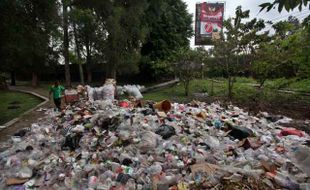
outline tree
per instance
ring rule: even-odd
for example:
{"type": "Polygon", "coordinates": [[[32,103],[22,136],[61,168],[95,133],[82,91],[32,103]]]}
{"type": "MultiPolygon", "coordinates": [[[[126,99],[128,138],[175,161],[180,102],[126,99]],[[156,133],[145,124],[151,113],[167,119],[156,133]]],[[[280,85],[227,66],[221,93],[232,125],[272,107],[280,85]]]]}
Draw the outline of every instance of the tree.
{"type": "Polygon", "coordinates": [[[264,3],[260,5],[261,9],[260,11],[264,10],[265,8],[267,11],[268,12],[269,11],[276,6],[278,6],[278,11],[281,12],[285,7],[286,11],[291,11],[297,7],[298,7],[301,12],[303,6],[307,6],[307,5],[310,1],[310,0],[274,0],[274,2],[270,3],[264,3]]]}
{"type": "Polygon", "coordinates": [[[147,2],[144,0],[138,0],[128,1],[125,0],[121,1],[113,1],[113,8],[110,15],[108,16],[106,24],[108,34],[106,42],[105,51],[107,62],[107,76],[112,78],[116,78],[116,72],[121,73],[129,73],[138,71],[137,63],[140,58],[140,49],[144,39],[147,31],[145,25],[143,21],[144,16],[145,16],[144,12],[147,7],[147,2]]]}
{"type": "Polygon", "coordinates": [[[174,62],[173,62],[172,66],[174,71],[176,75],[180,80],[183,85],[185,94],[187,97],[189,94],[189,90],[190,82],[199,75],[199,71],[201,71],[201,64],[203,61],[203,57],[204,57],[201,51],[182,48],[180,48],[173,57],[174,62]]]}
{"type": "MultiPolygon", "coordinates": [[[[274,2],[270,3],[269,2],[261,4],[260,6],[261,8],[260,12],[266,9],[268,13],[269,11],[277,6],[278,6],[278,12],[282,12],[283,8],[285,8],[285,10],[289,12],[294,10],[294,9],[298,7],[299,11],[302,11],[302,8],[306,6],[310,6],[309,1],[310,3],[310,0],[274,0],[274,2]]],[[[302,24],[307,25],[307,20],[308,22],[310,19],[310,15],[308,15],[306,19],[305,18],[306,22],[305,22],[302,24]]]]}
{"type": "Polygon", "coordinates": [[[291,17],[286,21],[281,21],[273,25],[275,33],[270,40],[263,43],[259,46],[258,55],[254,63],[253,69],[254,73],[254,77],[260,81],[260,86],[262,87],[266,79],[278,77],[296,77],[305,78],[309,77],[310,73],[309,54],[310,49],[309,48],[309,34],[306,29],[306,27],[303,27],[296,18],[291,17]]]}
{"type": "Polygon", "coordinates": [[[76,23],[73,23],[73,27],[75,43],[76,57],[77,55],[76,65],[77,63],[79,67],[80,81],[83,86],[85,84],[84,77],[84,73],[82,64],[81,51],[81,45],[79,41],[77,32],[76,23]]]}
{"type": "Polygon", "coordinates": [[[50,62],[54,62],[54,56],[52,56],[54,51],[51,41],[57,33],[58,19],[57,11],[58,9],[58,5],[56,0],[46,1],[38,1],[34,0],[24,1],[19,1],[13,0],[11,1],[1,1],[0,6],[2,16],[1,19],[1,33],[0,58],[2,62],[1,66],[3,70],[8,71],[12,73],[13,79],[17,69],[22,69],[32,74],[32,85],[35,86],[38,84],[38,73],[50,62]]]}
{"type": "Polygon", "coordinates": [[[145,71],[148,71],[146,75],[153,76],[158,75],[162,75],[167,73],[169,66],[169,62],[167,60],[174,52],[181,48],[189,48],[189,38],[193,35],[192,22],[192,16],[187,11],[187,5],[181,0],[174,0],[162,1],[152,0],[146,12],[145,18],[148,26],[149,34],[148,34],[144,44],[143,44],[141,52],[143,56],[143,61],[139,67],[145,71]]]}
{"type": "Polygon", "coordinates": [[[242,19],[249,18],[249,11],[242,11],[241,6],[236,7],[235,18],[230,18],[224,22],[224,26],[227,30],[224,37],[223,35],[220,40],[215,41],[214,52],[213,50],[214,55],[217,59],[219,64],[224,68],[228,81],[228,98],[231,99],[233,94],[233,86],[235,78],[240,70],[240,64],[239,55],[242,49],[242,47],[246,45],[241,43],[244,36],[241,30],[242,26],[242,19]]]}
{"type": "Polygon", "coordinates": [[[65,75],[66,85],[67,87],[71,87],[71,78],[70,73],[69,56],[69,38],[68,29],[69,25],[68,20],[68,14],[69,0],[62,0],[62,4],[63,10],[62,8],[63,18],[63,53],[65,64],[65,75]]]}
{"type": "Polygon", "coordinates": [[[253,77],[257,79],[259,83],[259,87],[261,90],[266,80],[275,77],[275,72],[279,69],[280,65],[279,63],[281,59],[281,53],[280,49],[279,49],[276,41],[271,41],[273,42],[266,43],[262,43],[257,54],[257,59],[253,62],[252,69],[253,73],[253,77]]]}
{"type": "Polygon", "coordinates": [[[97,60],[95,61],[102,63],[105,67],[107,77],[115,78],[116,74],[138,72],[137,62],[140,60],[140,50],[144,40],[147,33],[146,26],[144,19],[146,10],[148,6],[148,2],[145,0],[132,0],[108,1],[94,0],[88,1],[76,0],[73,5],[78,5],[84,9],[89,9],[94,16],[96,23],[97,29],[95,32],[95,43],[93,43],[94,53],[93,57],[97,60]]]}
{"type": "Polygon", "coordinates": [[[250,68],[252,62],[255,58],[257,50],[262,42],[268,41],[270,40],[269,35],[268,37],[269,32],[262,32],[262,31],[265,27],[265,22],[262,20],[258,20],[255,18],[245,23],[240,23],[240,28],[238,33],[239,39],[238,52],[237,52],[241,60],[244,67],[244,73],[251,69],[250,68]]]}
{"type": "MultiPolygon", "coordinates": [[[[91,69],[93,53],[96,39],[97,39],[96,33],[98,24],[95,17],[94,12],[90,9],[76,6],[72,11],[70,16],[73,23],[73,28],[75,43],[76,52],[79,62],[80,77],[82,80],[83,76],[83,72],[82,67],[81,56],[80,54],[85,52],[87,72],[87,82],[90,83],[92,82],[92,74],[91,69]],[[82,51],[85,46],[86,52],[82,51]]],[[[83,80],[82,83],[84,83],[83,80]]]]}

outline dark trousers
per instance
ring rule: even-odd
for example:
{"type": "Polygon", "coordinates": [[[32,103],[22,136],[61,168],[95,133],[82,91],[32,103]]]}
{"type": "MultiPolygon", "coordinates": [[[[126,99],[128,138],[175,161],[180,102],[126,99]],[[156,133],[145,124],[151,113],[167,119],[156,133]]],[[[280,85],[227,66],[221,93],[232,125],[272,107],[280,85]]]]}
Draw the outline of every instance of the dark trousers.
{"type": "Polygon", "coordinates": [[[61,98],[54,98],[54,103],[56,107],[60,110],[61,110],[61,98]]]}

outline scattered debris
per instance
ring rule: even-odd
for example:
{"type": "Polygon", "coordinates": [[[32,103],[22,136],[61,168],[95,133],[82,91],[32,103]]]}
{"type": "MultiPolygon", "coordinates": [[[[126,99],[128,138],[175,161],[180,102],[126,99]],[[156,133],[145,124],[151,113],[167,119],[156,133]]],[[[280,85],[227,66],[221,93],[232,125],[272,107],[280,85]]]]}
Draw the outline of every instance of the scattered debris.
{"type": "MultiPolygon", "coordinates": [[[[46,117],[28,128],[15,133],[9,142],[0,144],[0,189],[8,190],[19,189],[95,189],[100,190],[129,189],[163,189],[178,190],[201,189],[298,189],[308,187],[310,159],[310,150],[305,144],[310,141],[308,134],[298,130],[282,127],[280,121],[284,117],[273,117],[265,113],[259,116],[251,116],[240,108],[231,106],[225,109],[216,103],[211,104],[195,101],[188,104],[171,103],[168,99],[157,103],[141,101],[137,96],[132,100],[114,100],[115,84],[109,83],[102,89],[108,93],[100,94],[98,89],[87,87],[89,99],[84,99],[88,96],[79,96],[79,101],[74,101],[61,112],[56,112],[51,109],[37,111],[45,111],[46,117]]],[[[85,89],[80,86],[77,94],[83,93],[85,89]]],[[[291,121],[285,118],[286,123],[291,121]]]]}

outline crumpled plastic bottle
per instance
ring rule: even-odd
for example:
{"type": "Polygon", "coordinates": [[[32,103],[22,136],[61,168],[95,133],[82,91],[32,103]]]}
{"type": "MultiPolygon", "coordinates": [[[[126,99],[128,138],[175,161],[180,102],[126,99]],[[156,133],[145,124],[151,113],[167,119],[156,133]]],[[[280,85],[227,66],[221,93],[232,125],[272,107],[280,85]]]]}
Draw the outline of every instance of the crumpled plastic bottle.
{"type": "Polygon", "coordinates": [[[162,170],[162,165],[161,167],[160,163],[155,163],[147,169],[147,172],[152,175],[160,174],[160,173],[162,170]]]}

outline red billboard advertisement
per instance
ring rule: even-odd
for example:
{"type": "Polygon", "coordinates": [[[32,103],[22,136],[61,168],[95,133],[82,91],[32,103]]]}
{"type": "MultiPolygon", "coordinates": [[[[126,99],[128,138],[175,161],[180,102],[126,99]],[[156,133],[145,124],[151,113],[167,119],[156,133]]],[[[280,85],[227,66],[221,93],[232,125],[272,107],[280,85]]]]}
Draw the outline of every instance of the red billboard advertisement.
{"type": "Polygon", "coordinates": [[[213,45],[212,41],[215,39],[219,39],[221,35],[220,35],[223,29],[224,6],[224,3],[211,3],[203,2],[205,3],[200,3],[196,4],[196,9],[195,30],[195,45],[213,45]]]}

